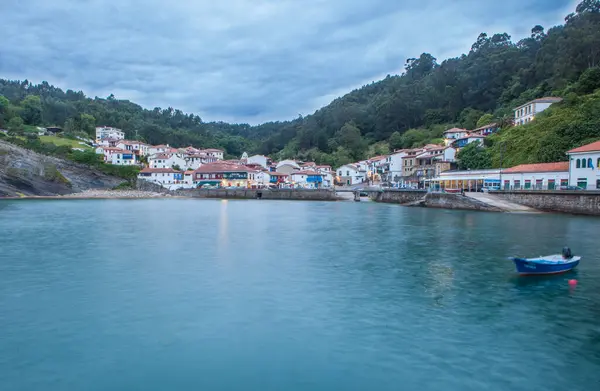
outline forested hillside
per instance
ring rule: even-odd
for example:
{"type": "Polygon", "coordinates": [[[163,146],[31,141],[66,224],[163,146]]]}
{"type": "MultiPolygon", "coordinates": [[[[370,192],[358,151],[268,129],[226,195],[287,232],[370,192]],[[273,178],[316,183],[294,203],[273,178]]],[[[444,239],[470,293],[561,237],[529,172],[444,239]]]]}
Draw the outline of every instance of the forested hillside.
{"type": "Polygon", "coordinates": [[[504,157],[513,164],[524,162],[555,160],[564,157],[564,149],[600,135],[592,129],[598,121],[598,93],[592,94],[600,85],[600,0],[585,0],[577,6],[576,12],[567,16],[564,25],[553,27],[546,32],[542,25],[533,27],[530,37],[514,42],[507,33],[480,34],[468,54],[438,62],[433,55],[426,53],[407,60],[401,75],[394,75],[351,92],[311,115],[284,122],[271,122],[256,126],[244,124],[205,123],[197,116],[171,108],[147,110],[131,102],[114,98],[87,98],[83,92],[65,91],[45,83],[34,85],[26,81],[0,81],[0,126],[19,129],[26,125],[61,125],[71,132],[91,132],[94,125],[109,125],[124,129],[128,137],[143,139],[150,143],[168,143],[175,146],[194,145],[225,148],[229,154],[238,156],[244,151],[268,154],[277,158],[296,157],[336,165],[386,152],[390,149],[415,146],[439,139],[445,129],[455,125],[469,129],[495,120],[506,127],[500,134],[489,139],[489,146],[480,162],[497,166],[504,157]],[[549,95],[566,97],[565,103],[556,105],[532,125],[508,130],[512,108],[529,100],[549,95]]]}

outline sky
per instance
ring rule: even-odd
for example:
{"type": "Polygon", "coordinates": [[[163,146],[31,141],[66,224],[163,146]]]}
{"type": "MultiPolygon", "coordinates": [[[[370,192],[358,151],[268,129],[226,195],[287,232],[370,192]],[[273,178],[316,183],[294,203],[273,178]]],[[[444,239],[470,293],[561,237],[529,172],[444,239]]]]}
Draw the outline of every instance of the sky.
{"type": "Polygon", "coordinates": [[[147,108],[172,107],[200,115],[204,121],[220,121],[256,124],[268,121],[284,120],[310,114],[337,97],[389,74],[401,74],[406,59],[428,51],[440,61],[467,52],[480,33],[509,32],[514,42],[529,35],[532,27],[539,23],[547,29],[563,22],[565,16],[575,9],[578,0],[219,0],[0,0],[0,17],[2,29],[0,43],[0,78],[28,80],[37,83],[44,81],[64,89],[82,90],[88,96],[106,97],[112,93],[119,99],[128,99],[147,108]]]}

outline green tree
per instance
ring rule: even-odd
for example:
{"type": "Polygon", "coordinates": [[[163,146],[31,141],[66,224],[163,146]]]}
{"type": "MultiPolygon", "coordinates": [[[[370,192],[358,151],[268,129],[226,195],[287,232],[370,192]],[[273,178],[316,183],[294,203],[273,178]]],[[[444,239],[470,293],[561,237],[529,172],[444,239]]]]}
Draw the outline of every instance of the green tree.
{"type": "Polygon", "coordinates": [[[487,125],[493,122],[494,120],[494,118],[492,114],[487,113],[483,115],[482,115],[477,122],[476,127],[477,128],[487,125]]]}
{"type": "Polygon", "coordinates": [[[469,169],[480,169],[491,168],[492,166],[491,156],[488,150],[482,147],[478,141],[469,144],[460,150],[457,156],[459,168],[464,170],[469,169]]]}
{"type": "Polygon", "coordinates": [[[80,115],[80,121],[79,119],[80,125],[80,130],[84,132],[93,137],[95,134],[95,124],[96,120],[93,115],[88,114],[84,113],[80,115]]]}
{"type": "Polygon", "coordinates": [[[42,120],[42,106],[41,101],[39,96],[33,95],[27,95],[21,104],[21,115],[25,123],[31,125],[39,125],[42,120]]]}
{"type": "Polygon", "coordinates": [[[482,111],[474,109],[470,107],[466,107],[460,114],[459,118],[460,126],[466,129],[471,130],[476,128],[478,121],[484,114],[482,111]]]}
{"type": "Polygon", "coordinates": [[[391,134],[389,141],[389,145],[392,150],[401,149],[403,146],[403,142],[402,135],[397,131],[391,134]]]}
{"type": "Polygon", "coordinates": [[[353,121],[351,121],[344,124],[336,134],[335,139],[338,145],[348,151],[353,158],[357,160],[363,157],[367,144],[362,137],[360,130],[353,121]]]}
{"type": "Polygon", "coordinates": [[[74,118],[68,118],[65,122],[63,126],[63,129],[65,133],[71,134],[75,133],[79,131],[79,127],[77,123],[74,118]]]}
{"type": "Polygon", "coordinates": [[[17,116],[10,119],[7,125],[8,130],[10,135],[22,135],[24,131],[24,122],[22,118],[18,116],[17,116]]]}

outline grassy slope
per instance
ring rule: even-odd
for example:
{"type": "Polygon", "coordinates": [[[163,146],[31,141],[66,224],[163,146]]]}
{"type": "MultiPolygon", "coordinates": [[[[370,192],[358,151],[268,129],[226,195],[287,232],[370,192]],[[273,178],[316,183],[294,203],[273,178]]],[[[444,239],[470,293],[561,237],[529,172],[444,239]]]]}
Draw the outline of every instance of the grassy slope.
{"type": "Polygon", "coordinates": [[[57,137],[53,136],[39,136],[41,142],[48,143],[52,143],[58,146],[67,145],[73,148],[81,148],[86,150],[88,149],[92,149],[89,145],[79,144],[80,140],[75,140],[64,138],[57,137]]]}

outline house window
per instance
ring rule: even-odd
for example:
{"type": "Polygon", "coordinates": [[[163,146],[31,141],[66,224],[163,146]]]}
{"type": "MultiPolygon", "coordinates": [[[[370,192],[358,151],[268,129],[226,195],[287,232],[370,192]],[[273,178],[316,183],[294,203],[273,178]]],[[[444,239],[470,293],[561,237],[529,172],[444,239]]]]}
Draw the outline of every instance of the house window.
{"type": "Polygon", "coordinates": [[[600,191],[600,179],[597,179],[596,184],[596,189],[599,189],[600,191]]]}
{"type": "Polygon", "coordinates": [[[581,168],[581,163],[580,159],[577,159],[576,162],[576,168],[581,168]]]}
{"type": "Polygon", "coordinates": [[[509,180],[505,180],[504,183],[504,189],[507,190],[510,188],[510,182],[509,180]]]}
{"type": "Polygon", "coordinates": [[[531,189],[531,180],[525,180],[524,185],[524,189],[531,189]]]}
{"type": "Polygon", "coordinates": [[[348,170],[347,172],[346,170],[346,176],[349,176],[350,175],[348,170]]]}
{"type": "Polygon", "coordinates": [[[536,182],[535,187],[537,190],[541,190],[543,186],[543,180],[541,179],[537,179],[536,182]]]}
{"type": "Polygon", "coordinates": [[[563,187],[568,186],[568,179],[561,179],[560,182],[560,186],[563,187]]]}
{"type": "Polygon", "coordinates": [[[587,178],[578,178],[577,181],[577,186],[583,188],[583,189],[587,189],[587,178]]]}
{"type": "Polygon", "coordinates": [[[519,189],[521,188],[520,181],[521,180],[515,180],[514,183],[514,189],[519,189]]]}
{"type": "Polygon", "coordinates": [[[593,166],[592,159],[590,158],[588,158],[587,165],[588,168],[592,168],[593,170],[593,166]]]}
{"type": "Polygon", "coordinates": [[[596,168],[600,168],[600,158],[597,159],[597,164],[596,168]]]}
{"type": "Polygon", "coordinates": [[[555,180],[553,179],[549,179],[548,182],[548,190],[554,190],[555,188],[555,180]]]}

